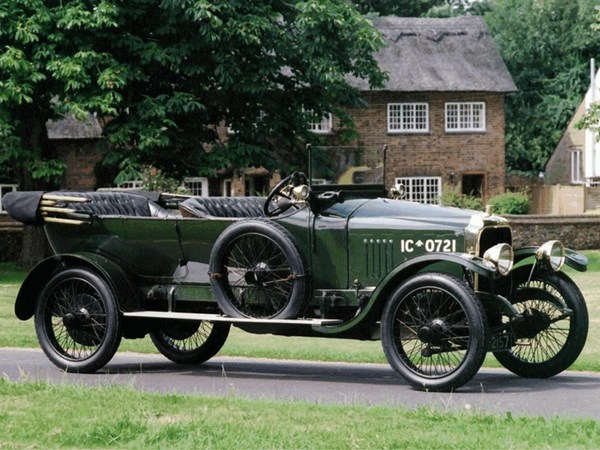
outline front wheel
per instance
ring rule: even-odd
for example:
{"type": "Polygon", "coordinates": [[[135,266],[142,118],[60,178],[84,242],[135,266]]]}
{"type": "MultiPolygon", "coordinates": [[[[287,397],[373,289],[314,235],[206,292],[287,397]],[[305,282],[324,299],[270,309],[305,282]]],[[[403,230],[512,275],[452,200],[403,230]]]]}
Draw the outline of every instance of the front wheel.
{"type": "Polygon", "coordinates": [[[436,273],[426,273],[414,276],[397,288],[384,308],[381,325],[381,335],[384,352],[391,366],[415,388],[433,391],[450,391],[458,388],[470,380],[477,372],[481,366],[485,357],[489,335],[483,307],[471,288],[464,282],[452,276],[436,273]]]}
{"type": "Polygon", "coordinates": [[[587,309],[583,295],[573,281],[562,272],[534,272],[531,276],[531,266],[525,266],[513,271],[513,290],[510,300],[523,316],[523,320],[512,327],[516,338],[515,344],[510,350],[494,352],[494,356],[505,368],[520,376],[530,378],[546,378],[551,377],[567,369],[577,358],[583,349],[587,336],[589,322],[587,309]]]}
{"type": "Polygon", "coordinates": [[[160,353],[172,361],[179,364],[199,364],[208,360],[218,353],[226,341],[230,330],[230,324],[221,322],[193,321],[178,321],[164,326],[158,330],[150,333],[151,340],[160,353]]]}
{"type": "Polygon", "coordinates": [[[113,357],[118,348],[121,338],[121,320],[114,295],[106,282],[95,273],[85,269],[71,268],[59,272],[52,277],[38,298],[35,313],[35,329],[41,348],[52,363],[66,371],[89,373],[100,369],[113,357]]]}

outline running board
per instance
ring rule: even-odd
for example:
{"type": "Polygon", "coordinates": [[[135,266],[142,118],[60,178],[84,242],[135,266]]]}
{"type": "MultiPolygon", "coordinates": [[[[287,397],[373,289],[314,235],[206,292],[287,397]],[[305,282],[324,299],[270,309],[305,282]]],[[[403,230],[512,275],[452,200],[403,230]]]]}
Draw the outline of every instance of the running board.
{"type": "Polygon", "coordinates": [[[299,325],[316,326],[337,325],[344,321],[337,319],[263,319],[255,318],[237,318],[225,316],[217,314],[209,314],[174,312],[152,311],[139,311],[137,312],[127,312],[123,313],[123,317],[175,320],[191,320],[215,322],[244,323],[278,324],[287,325],[299,325]]]}

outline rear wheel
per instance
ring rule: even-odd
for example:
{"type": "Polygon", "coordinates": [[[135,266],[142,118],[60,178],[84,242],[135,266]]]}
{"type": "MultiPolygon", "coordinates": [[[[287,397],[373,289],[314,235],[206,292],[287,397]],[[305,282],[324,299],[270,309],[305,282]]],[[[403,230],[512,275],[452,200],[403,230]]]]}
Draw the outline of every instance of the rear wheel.
{"type": "Polygon", "coordinates": [[[226,341],[230,330],[230,324],[221,322],[193,321],[178,321],[166,325],[157,331],[150,333],[151,340],[161,354],[175,363],[184,364],[199,364],[208,360],[218,353],[226,341]]]}
{"type": "Polygon", "coordinates": [[[93,372],[104,366],[114,355],[118,348],[121,338],[121,320],[114,296],[106,282],[95,273],[85,269],[71,268],[59,272],[52,277],[38,298],[35,313],[35,329],[41,347],[50,361],[58,367],[67,371],[82,372],[93,372]]]}
{"type": "Polygon", "coordinates": [[[572,280],[562,272],[534,272],[530,279],[531,266],[525,266],[513,271],[514,288],[510,300],[523,316],[523,321],[514,325],[513,330],[516,336],[516,343],[510,350],[494,352],[494,356],[506,368],[519,376],[532,378],[545,378],[553,376],[565,370],[574,362],[581,352],[586,341],[589,323],[587,308],[582,293],[572,280]]]}
{"type": "Polygon", "coordinates": [[[398,288],[387,303],[382,316],[381,333],[383,349],[391,366],[413,386],[419,389],[435,391],[450,391],[458,388],[470,380],[477,372],[482,364],[486,353],[489,334],[482,305],[471,288],[459,279],[444,274],[426,273],[412,277],[398,288]]]}

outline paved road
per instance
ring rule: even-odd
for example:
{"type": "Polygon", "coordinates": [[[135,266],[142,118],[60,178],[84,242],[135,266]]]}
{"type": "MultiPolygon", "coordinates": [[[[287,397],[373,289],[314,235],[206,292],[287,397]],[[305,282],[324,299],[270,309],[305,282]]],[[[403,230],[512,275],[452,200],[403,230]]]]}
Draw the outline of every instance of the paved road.
{"type": "Polygon", "coordinates": [[[372,364],[321,363],[217,357],[200,366],[178,366],[158,355],[118,353],[104,369],[96,374],[67,374],[51,365],[40,350],[0,348],[0,374],[11,380],[31,379],[82,385],[128,385],[144,391],[173,392],[192,394],[221,395],[236,395],[252,398],[295,400],[317,403],[363,404],[376,405],[402,405],[410,408],[426,406],[444,410],[472,410],[504,415],[508,412],[514,415],[524,414],[544,417],[564,416],[600,419],[600,375],[588,373],[567,372],[547,380],[528,380],[517,377],[504,370],[483,370],[457,393],[426,393],[413,390],[386,365],[372,364]]]}

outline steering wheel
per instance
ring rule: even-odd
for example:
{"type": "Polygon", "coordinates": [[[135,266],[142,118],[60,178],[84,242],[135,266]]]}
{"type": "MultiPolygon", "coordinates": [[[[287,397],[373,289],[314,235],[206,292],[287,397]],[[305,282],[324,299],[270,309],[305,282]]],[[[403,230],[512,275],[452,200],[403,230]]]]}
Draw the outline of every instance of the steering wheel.
{"type": "Polygon", "coordinates": [[[264,216],[271,217],[276,216],[285,212],[291,207],[298,208],[298,207],[292,193],[293,188],[299,186],[307,184],[308,180],[306,175],[301,172],[294,172],[281,180],[273,189],[268,196],[263,207],[264,216]]]}

